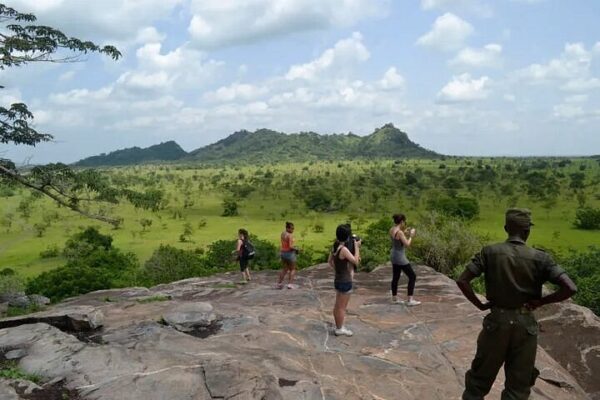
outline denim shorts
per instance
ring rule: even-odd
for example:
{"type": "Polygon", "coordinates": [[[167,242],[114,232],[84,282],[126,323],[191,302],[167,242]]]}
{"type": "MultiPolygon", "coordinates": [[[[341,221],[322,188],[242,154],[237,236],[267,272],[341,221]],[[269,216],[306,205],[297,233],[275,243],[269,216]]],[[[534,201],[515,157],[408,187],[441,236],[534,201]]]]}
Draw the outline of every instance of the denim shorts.
{"type": "Polygon", "coordinates": [[[280,256],[282,260],[289,262],[296,262],[296,252],[292,250],[293,251],[281,251],[280,256]]]}
{"type": "Polygon", "coordinates": [[[335,288],[339,293],[346,294],[350,293],[352,290],[352,286],[353,286],[352,282],[334,282],[334,286],[335,288]]]}

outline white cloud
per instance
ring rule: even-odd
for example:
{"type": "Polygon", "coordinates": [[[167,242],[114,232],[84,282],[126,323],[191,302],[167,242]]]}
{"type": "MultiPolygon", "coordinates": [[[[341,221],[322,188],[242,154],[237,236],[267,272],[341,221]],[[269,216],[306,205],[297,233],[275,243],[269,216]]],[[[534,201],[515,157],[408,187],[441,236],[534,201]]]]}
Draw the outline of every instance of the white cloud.
{"type": "Polygon", "coordinates": [[[567,43],[564,48],[563,52],[559,58],[555,58],[544,64],[533,64],[524,69],[517,71],[516,77],[530,84],[550,84],[554,86],[559,85],[562,90],[570,92],[581,92],[588,91],[600,88],[600,79],[593,76],[592,67],[594,60],[600,53],[596,52],[597,43],[592,50],[588,51],[582,43],[567,43]]]}
{"type": "Polygon", "coordinates": [[[587,91],[600,88],[600,79],[596,78],[576,78],[570,80],[561,86],[561,89],[568,92],[580,92],[587,91]]]}
{"type": "Polygon", "coordinates": [[[191,10],[193,15],[188,30],[195,44],[203,48],[213,48],[243,43],[249,43],[269,37],[279,36],[299,31],[349,26],[364,18],[379,17],[387,14],[390,0],[255,0],[251,1],[243,0],[191,0],[191,10]]]}
{"type": "Polygon", "coordinates": [[[212,78],[223,63],[212,59],[206,59],[206,54],[191,48],[185,44],[169,52],[162,52],[163,45],[159,43],[148,43],[136,50],[138,66],[135,70],[126,71],[116,82],[132,89],[157,89],[168,90],[197,88],[205,84],[212,78]]]}
{"type": "Polygon", "coordinates": [[[476,49],[468,47],[461,50],[453,59],[449,61],[449,65],[454,66],[465,67],[488,68],[493,68],[500,67],[501,63],[502,45],[491,43],[480,49],[476,49]]]}
{"type": "Polygon", "coordinates": [[[334,47],[326,50],[316,59],[308,63],[292,66],[284,77],[289,80],[301,79],[310,80],[318,78],[321,74],[329,72],[334,72],[338,77],[342,71],[352,67],[358,63],[366,61],[370,56],[369,51],[362,42],[363,36],[356,31],[350,38],[344,39],[337,42],[334,47]]]}
{"type": "Polygon", "coordinates": [[[483,76],[478,79],[474,79],[468,74],[463,74],[459,76],[454,76],[452,80],[445,85],[437,95],[439,101],[443,103],[466,102],[485,99],[489,94],[489,85],[491,81],[489,77],[483,76]]]}
{"type": "Polygon", "coordinates": [[[383,77],[379,82],[380,87],[385,90],[391,90],[403,88],[405,84],[405,79],[397,71],[396,67],[390,67],[385,73],[383,77]]]}
{"type": "Polygon", "coordinates": [[[167,18],[178,4],[183,4],[184,0],[152,0],[134,1],[112,0],[93,1],[71,0],[12,0],[10,6],[22,12],[32,12],[37,16],[39,23],[56,27],[62,30],[66,35],[81,36],[86,39],[98,39],[123,42],[139,35],[149,34],[147,30],[154,21],[167,18]]]}
{"type": "Polygon", "coordinates": [[[255,99],[268,93],[268,89],[265,87],[260,87],[249,84],[233,83],[230,85],[221,87],[215,91],[205,94],[204,98],[209,101],[222,102],[226,102],[255,99]]]}
{"type": "Polygon", "coordinates": [[[421,0],[421,6],[423,10],[439,10],[444,11],[451,10],[472,13],[482,17],[490,17],[494,14],[491,6],[485,2],[480,0],[421,0]]]}
{"type": "Polygon", "coordinates": [[[451,13],[446,13],[436,19],[430,31],[418,39],[416,44],[427,47],[429,47],[444,51],[452,51],[462,47],[466,38],[472,34],[474,30],[471,24],[451,13]]]}

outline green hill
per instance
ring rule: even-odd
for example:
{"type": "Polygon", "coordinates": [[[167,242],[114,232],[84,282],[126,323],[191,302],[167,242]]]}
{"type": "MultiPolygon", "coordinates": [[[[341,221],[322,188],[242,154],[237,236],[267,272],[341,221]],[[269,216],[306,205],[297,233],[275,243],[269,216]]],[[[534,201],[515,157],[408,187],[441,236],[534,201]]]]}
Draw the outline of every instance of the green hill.
{"type": "Polygon", "coordinates": [[[346,134],[320,135],[313,132],[304,132],[296,134],[286,134],[266,129],[261,129],[254,132],[243,130],[235,133],[215,143],[190,152],[185,160],[210,163],[215,162],[237,161],[248,162],[275,162],[321,160],[325,159],[336,160],[363,158],[385,158],[408,157],[427,158],[439,156],[435,152],[425,149],[410,140],[406,134],[390,124],[386,124],[369,135],[362,137],[350,133],[346,134]]]}
{"type": "Polygon", "coordinates": [[[103,153],[97,156],[93,156],[79,161],[74,164],[76,166],[90,167],[103,166],[109,166],[132,165],[160,161],[169,161],[178,160],[188,155],[176,142],[172,141],[162,143],[145,148],[134,147],[115,151],[108,154],[103,153]]]}

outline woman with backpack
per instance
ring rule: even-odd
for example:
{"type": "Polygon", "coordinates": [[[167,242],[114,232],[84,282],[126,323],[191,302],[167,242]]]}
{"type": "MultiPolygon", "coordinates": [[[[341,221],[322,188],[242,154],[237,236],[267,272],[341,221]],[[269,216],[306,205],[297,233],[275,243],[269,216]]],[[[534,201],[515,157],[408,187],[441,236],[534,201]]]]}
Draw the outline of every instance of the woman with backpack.
{"type": "Polygon", "coordinates": [[[328,259],[328,263],[335,271],[334,285],[336,292],[336,298],[333,313],[336,328],[334,332],[336,336],[344,335],[347,336],[352,336],[353,332],[345,327],[344,323],[346,311],[348,305],[353,284],[354,266],[358,265],[360,258],[360,250],[361,240],[354,240],[354,254],[346,247],[346,243],[350,237],[351,233],[349,226],[345,224],[337,226],[336,233],[336,240],[333,245],[332,250],[328,259]]]}
{"type": "Polygon", "coordinates": [[[249,266],[250,261],[254,255],[254,250],[252,245],[249,240],[249,235],[248,231],[242,228],[238,230],[238,238],[235,252],[239,261],[240,266],[240,270],[242,274],[242,279],[246,282],[251,281],[249,266]]]}

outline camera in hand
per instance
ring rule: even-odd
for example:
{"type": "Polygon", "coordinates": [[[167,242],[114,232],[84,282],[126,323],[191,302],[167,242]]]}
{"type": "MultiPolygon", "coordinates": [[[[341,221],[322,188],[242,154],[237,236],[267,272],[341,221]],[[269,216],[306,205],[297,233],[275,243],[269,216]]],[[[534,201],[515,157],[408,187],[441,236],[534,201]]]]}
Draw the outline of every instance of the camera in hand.
{"type": "MultiPolygon", "coordinates": [[[[353,234],[346,240],[345,245],[352,254],[354,254],[355,246],[355,242],[357,241],[361,241],[361,238],[358,236],[354,234],[353,234]]],[[[361,244],[363,244],[362,241],[361,244]]]]}

